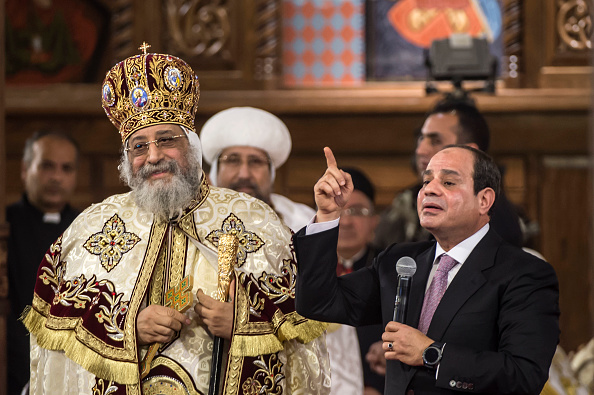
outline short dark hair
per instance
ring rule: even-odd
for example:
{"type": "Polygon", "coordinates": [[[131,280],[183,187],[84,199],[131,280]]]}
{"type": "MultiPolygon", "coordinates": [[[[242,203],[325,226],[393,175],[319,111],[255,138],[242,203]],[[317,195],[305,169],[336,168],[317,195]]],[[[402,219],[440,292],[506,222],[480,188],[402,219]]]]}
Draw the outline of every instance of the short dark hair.
{"type": "Polygon", "coordinates": [[[461,144],[476,143],[479,149],[486,152],[488,150],[490,139],[490,133],[488,125],[484,117],[475,106],[464,100],[450,98],[446,98],[438,102],[429,112],[427,116],[438,114],[452,114],[457,116],[458,120],[459,128],[457,132],[457,144],[461,144]]]}
{"type": "Polygon", "coordinates": [[[75,148],[76,154],[76,162],[78,163],[79,158],[80,150],[79,146],[76,140],[69,135],[61,131],[57,130],[39,130],[26,140],[25,145],[23,152],[23,156],[22,160],[26,167],[29,167],[33,159],[33,146],[35,142],[44,137],[49,136],[64,140],[70,143],[75,148]]]}
{"type": "MultiPolygon", "coordinates": [[[[495,201],[500,194],[501,190],[501,174],[498,167],[489,155],[482,151],[463,144],[446,145],[443,149],[452,148],[460,148],[470,151],[474,157],[473,174],[474,194],[476,195],[485,188],[490,188],[494,190],[495,194],[495,201]]],[[[492,205],[488,214],[491,215],[493,207],[492,205]]]]}

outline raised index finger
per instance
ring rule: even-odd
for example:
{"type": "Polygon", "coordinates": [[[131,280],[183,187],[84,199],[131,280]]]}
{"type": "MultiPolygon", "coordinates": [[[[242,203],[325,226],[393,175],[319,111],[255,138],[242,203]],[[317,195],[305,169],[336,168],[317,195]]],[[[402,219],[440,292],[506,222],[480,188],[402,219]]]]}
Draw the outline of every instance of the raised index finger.
{"type": "Polygon", "coordinates": [[[337,162],[333,154],[332,150],[328,147],[324,147],[324,151],[327,162],[327,167],[330,168],[332,167],[337,168],[337,162]]]}

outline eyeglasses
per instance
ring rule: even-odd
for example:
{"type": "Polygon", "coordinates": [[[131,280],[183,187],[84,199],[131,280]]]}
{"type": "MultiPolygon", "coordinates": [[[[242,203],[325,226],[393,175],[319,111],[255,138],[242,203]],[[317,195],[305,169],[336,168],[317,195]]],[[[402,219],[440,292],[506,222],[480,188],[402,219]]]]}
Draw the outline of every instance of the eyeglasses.
{"type": "MultiPolygon", "coordinates": [[[[270,164],[270,159],[259,156],[249,155],[246,159],[247,164],[248,168],[253,169],[260,169],[270,164]]],[[[219,162],[233,168],[239,168],[244,163],[244,159],[239,155],[233,154],[231,155],[224,155],[219,158],[219,162]]]]}
{"type": "Polygon", "coordinates": [[[143,142],[139,142],[134,144],[130,147],[124,149],[125,152],[131,152],[132,156],[137,157],[143,156],[147,154],[150,144],[154,143],[156,147],[165,148],[172,148],[176,147],[177,143],[176,139],[181,137],[185,137],[185,134],[179,134],[181,135],[162,137],[152,141],[143,142]]]}
{"type": "Polygon", "coordinates": [[[372,215],[374,215],[373,214],[372,210],[364,207],[349,207],[351,208],[343,209],[341,213],[342,216],[363,217],[368,217],[372,215]]]}

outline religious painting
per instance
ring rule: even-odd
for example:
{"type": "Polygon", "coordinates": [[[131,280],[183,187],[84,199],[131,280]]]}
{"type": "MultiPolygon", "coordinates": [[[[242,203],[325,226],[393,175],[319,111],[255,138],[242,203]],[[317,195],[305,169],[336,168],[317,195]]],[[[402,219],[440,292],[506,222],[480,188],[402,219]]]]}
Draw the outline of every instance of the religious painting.
{"type": "Polygon", "coordinates": [[[6,0],[5,7],[6,11],[5,20],[5,48],[6,84],[29,84],[95,82],[102,77],[98,73],[97,67],[106,42],[108,41],[108,31],[110,16],[109,10],[100,1],[80,0],[6,0]]]}
{"type": "Polygon", "coordinates": [[[286,87],[345,86],[361,85],[365,80],[365,15],[365,7],[364,0],[283,0],[283,80],[286,87]]]}
{"type": "Polygon", "coordinates": [[[430,47],[433,40],[446,38],[455,33],[468,34],[473,37],[485,37],[489,43],[491,53],[501,62],[503,54],[502,35],[502,0],[367,0],[367,79],[372,80],[422,80],[426,77],[425,60],[425,53],[430,47]]]}

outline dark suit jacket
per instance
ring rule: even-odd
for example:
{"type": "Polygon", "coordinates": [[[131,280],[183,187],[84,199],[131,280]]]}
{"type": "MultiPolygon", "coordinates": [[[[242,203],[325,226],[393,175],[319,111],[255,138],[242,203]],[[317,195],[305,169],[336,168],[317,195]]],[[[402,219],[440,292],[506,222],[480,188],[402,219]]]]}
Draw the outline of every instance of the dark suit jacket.
{"type": "MultiPolygon", "coordinates": [[[[547,379],[549,367],[559,338],[558,282],[553,268],[547,263],[505,242],[491,229],[473,250],[448,288],[435,313],[427,334],[432,339],[446,344],[436,380],[435,371],[422,367],[411,367],[397,361],[388,361],[385,394],[403,394],[410,388],[417,394],[446,394],[462,392],[501,394],[539,394],[547,379]]],[[[338,227],[318,234],[306,236],[303,229],[294,236],[298,266],[296,293],[296,308],[299,313],[309,318],[358,326],[379,323],[385,325],[392,320],[397,280],[395,265],[400,256],[410,256],[417,261],[405,324],[417,328],[426,285],[435,253],[435,241],[393,245],[380,254],[371,266],[338,278],[335,273],[338,227]]]]}
{"type": "MultiPolygon", "coordinates": [[[[372,387],[381,393],[384,393],[385,383],[385,376],[374,372],[365,358],[370,346],[380,340],[384,331],[384,326],[380,324],[375,325],[370,325],[358,326],[356,329],[359,342],[359,346],[363,368],[364,387],[372,387]]],[[[357,270],[367,266],[372,266],[374,257],[380,252],[370,247],[367,247],[365,254],[359,259],[353,263],[353,270],[357,270]]]]}

